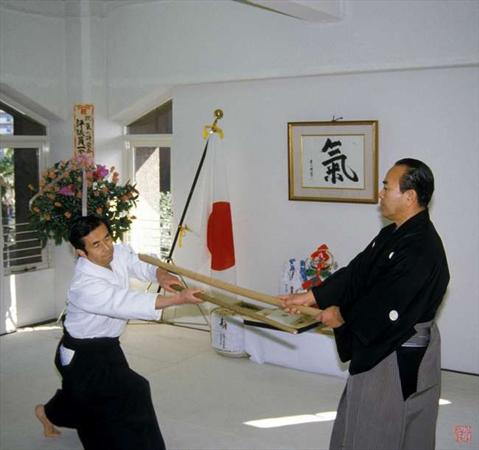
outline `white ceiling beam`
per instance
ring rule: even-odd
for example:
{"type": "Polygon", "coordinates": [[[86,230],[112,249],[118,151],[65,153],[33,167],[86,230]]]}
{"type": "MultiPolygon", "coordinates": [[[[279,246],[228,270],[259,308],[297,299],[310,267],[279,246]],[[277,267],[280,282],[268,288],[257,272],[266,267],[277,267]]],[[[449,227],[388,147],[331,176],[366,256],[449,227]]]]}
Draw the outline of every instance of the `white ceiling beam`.
{"type": "Polygon", "coordinates": [[[325,23],[332,22],[336,22],[342,20],[344,16],[344,0],[245,0],[249,3],[290,16],[300,19],[312,22],[321,22],[325,23]]]}

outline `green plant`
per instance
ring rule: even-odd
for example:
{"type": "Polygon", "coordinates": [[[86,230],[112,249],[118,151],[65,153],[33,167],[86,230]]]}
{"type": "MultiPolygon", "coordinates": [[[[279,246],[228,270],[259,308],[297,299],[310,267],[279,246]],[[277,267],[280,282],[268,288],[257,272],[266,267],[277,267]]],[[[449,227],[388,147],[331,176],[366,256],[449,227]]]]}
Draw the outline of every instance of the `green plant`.
{"type": "MultiPolygon", "coordinates": [[[[114,171],[114,167],[107,169],[105,165],[95,164],[91,158],[82,155],[70,160],[58,162],[42,174],[40,181],[40,190],[31,200],[31,224],[38,232],[43,246],[49,239],[53,239],[56,245],[68,240],[68,234],[71,223],[82,214],[82,198],[83,172],[85,172],[87,187],[87,214],[95,214],[108,220],[114,240],[121,239],[124,233],[129,230],[134,217],[129,214],[131,208],[135,206],[138,195],[136,188],[128,181],[123,186],[119,184],[119,173],[114,171]]],[[[35,189],[30,185],[31,191],[35,189]]]]}
{"type": "Polygon", "coordinates": [[[162,257],[167,258],[169,254],[172,244],[172,220],[173,216],[172,203],[172,197],[171,192],[160,192],[160,215],[159,213],[160,221],[160,253],[162,257]]]}

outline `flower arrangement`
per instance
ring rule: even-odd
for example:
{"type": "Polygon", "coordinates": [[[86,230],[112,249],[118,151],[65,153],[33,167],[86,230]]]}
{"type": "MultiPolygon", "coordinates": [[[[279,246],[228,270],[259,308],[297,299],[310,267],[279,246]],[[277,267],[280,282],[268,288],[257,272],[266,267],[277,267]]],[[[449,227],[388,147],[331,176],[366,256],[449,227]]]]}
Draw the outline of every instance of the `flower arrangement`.
{"type": "MultiPolygon", "coordinates": [[[[82,205],[83,172],[84,170],[87,186],[87,204],[88,214],[95,214],[106,219],[110,224],[113,240],[121,239],[124,232],[129,230],[134,216],[129,215],[130,209],[137,204],[138,192],[129,181],[122,187],[119,183],[119,176],[114,167],[108,168],[103,165],[94,163],[93,159],[88,156],[81,155],[70,160],[58,162],[43,172],[40,181],[40,189],[32,199],[30,204],[31,212],[31,224],[38,230],[40,242],[45,245],[48,239],[53,239],[57,245],[64,241],[68,241],[68,234],[71,222],[81,215],[82,205]]],[[[36,191],[30,184],[29,189],[36,191]]]]}

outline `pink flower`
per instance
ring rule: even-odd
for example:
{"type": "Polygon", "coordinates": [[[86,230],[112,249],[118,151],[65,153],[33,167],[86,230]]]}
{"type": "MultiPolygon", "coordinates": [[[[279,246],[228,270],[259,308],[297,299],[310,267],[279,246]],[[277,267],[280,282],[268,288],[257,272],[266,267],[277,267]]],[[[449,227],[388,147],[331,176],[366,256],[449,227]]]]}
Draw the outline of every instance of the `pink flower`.
{"type": "Polygon", "coordinates": [[[79,154],[75,159],[75,160],[80,167],[85,168],[90,166],[93,165],[93,160],[91,156],[87,154],[79,154]]]}
{"type": "Polygon", "coordinates": [[[58,194],[60,194],[66,196],[74,196],[75,194],[74,189],[74,185],[72,184],[65,186],[58,190],[58,194]]]}
{"type": "Polygon", "coordinates": [[[96,180],[105,178],[108,175],[109,171],[106,167],[106,166],[98,164],[96,169],[93,173],[93,178],[96,180]]]}

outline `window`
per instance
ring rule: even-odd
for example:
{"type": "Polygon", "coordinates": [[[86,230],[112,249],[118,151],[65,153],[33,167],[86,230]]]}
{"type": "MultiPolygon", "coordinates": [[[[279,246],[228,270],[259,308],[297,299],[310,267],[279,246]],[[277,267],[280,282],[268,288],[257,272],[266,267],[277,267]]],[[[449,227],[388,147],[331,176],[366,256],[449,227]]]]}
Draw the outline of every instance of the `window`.
{"type": "Polygon", "coordinates": [[[18,110],[6,103],[0,101],[0,134],[4,135],[25,136],[46,136],[46,126],[33,119],[23,112],[18,110]]]}
{"type": "Polygon", "coordinates": [[[127,135],[126,140],[130,170],[130,177],[135,183],[140,195],[134,214],[137,218],[133,223],[130,235],[130,241],[135,250],[142,252],[155,253],[159,256],[164,258],[169,255],[172,242],[172,201],[170,179],[172,116],[172,101],[170,101],[126,126],[127,135]]]}
{"type": "Polygon", "coordinates": [[[171,100],[150,112],[131,123],[127,127],[127,134],[130,135],[158,135],[156,134],[165,135],[163,134],[172,135],[172,102],[171,100]]]}
{"type": "Polygon", "coordinates": [[[4,103],[0,102],[0,184],[3,254],[3,266],[5,275],[14,272],[48,267],[48,257],[46,249],[42,248],[36,232],[31,227],[29,221],[30,214],[29,202],[34,193],[31,188],[38,191],[42,157],[46,147],[46,127],[25,114],[4,103]]]}

